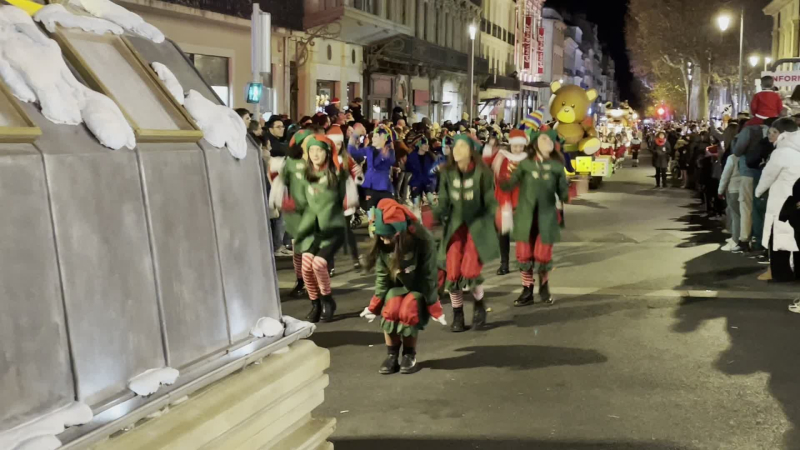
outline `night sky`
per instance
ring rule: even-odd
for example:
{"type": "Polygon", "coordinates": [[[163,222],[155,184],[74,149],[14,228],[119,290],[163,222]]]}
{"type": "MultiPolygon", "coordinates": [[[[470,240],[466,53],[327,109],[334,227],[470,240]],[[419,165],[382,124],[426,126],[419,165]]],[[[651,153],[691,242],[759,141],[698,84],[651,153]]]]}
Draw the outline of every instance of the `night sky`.
{"type": "Polygon", "coordinates": [[[584,13],[588,19],[598,25],[599,38],[616,63],[616,78],[620,91],[620,99],[629,101],[632,107],[639,109],[642,105],[641,90],[634,83],[634,78],[631,74],[624,33],[625,19],[627,11],[627,0],[616,0],[594,1],[590,2],[585,0],[547,0],[544,6],[560,11],[565,10],[574,14],[584,13]]]}

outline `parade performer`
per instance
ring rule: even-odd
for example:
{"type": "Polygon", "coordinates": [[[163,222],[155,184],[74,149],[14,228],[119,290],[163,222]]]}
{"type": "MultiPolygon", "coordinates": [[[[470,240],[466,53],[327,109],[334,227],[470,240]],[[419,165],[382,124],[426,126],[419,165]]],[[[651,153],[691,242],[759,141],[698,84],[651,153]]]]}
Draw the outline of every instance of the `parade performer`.
{"type": "MultiPolygon", "coordinates": [[[[307,162],[304,158],[305,151],[303,144],[305,140],[314,134],[313,130],[305,129],[295,133],[290,141],[287,157],[272,157],[269,161],[269,175],[273,186],[270,197],[270,203],[271,209],[281,210],[283,199],[276,195],[286,191],[284,180],[288,178],[293,179],[304,176],[307,162]]],[[[291,210],[284,210],[280,211],[285,225],[286,232],[295,239],[300,220],[307,206],[302,183],[291,183],[288,197],[296,199],[291,210]]],[[[293,244],[293,266],[296,277],[296,283],[288,296],[298,298],[304,296],[306,291],[302,273],[302,255],[293,244]]]]}
{"type": "MultiPolygon", "coordinates": [[[[498,147],[499,151],[487,154],[487,148],[484,149],[484,160],[491,168],[493,172],[496,186],[510,179],[511,175],[522,161],[529,157],[525,150],[529,142],[528,137],[523,130],[512,130],[509,134],[509,149],[498,147]]],[[[509,273],[510,247],[510,234],[513,224],[513,212],[519,202],[519,188],[515,188],[510,193],[499,189],[495,189],[495,196],[499,207],[496,214],[496,223],[499,235],[501,263],[496,275],[505,275],[509,273]]]]}
{"type": "Polygon", "coordinates": [[[304,145],[307,149],[308,159],[303,171],[291,174],[284,169],[282,177],[287,189],[273,184],[271,203],[281,199],[282,211],[296,211],[296,204],[306,204],[296,229],[294,249],[302,255],[302,273],[309,299],[312,303],[312,308],[306,318],[309,322],[332,321],[337,306],[332,295],[328,262],[342,245],[346,227],[345,222],[344,210],[357,205],[359,199],[348,192],[347,185],[350,174],[336,163],[338,158],[336,146],[326,136],[314,135],[304,140],[304,145]]]}
{"type": "Polygon", "coordinates": [[[463,307],[463,296],[465,291],[471,291],[475,302],[473,318],[473,328],[478,329],[486,323],[486,312],[481,272],[484,264],[498,257],[499,248],[494,221],[496,208],[493,175],[489,168],[482,162],[478,143],[465,134],[455,136],[452,152],[440,174],[438,195],[439,201],[433,211],[434,215],[444,226],[444,234],[439,251],[439,266],[444,268],[444,290],[449,292],[454,313],[451,331],[460,332],[465,330],[463,307]]]}
{"type": "Polygon", "coordinates": [[[554,300],[550,293],[549,284],[549,273],[552,269],[553,245],[560,240],[561,214],[557,207],[557,201],[567,203],[569,196],[562,155],[559,147],[557,133],[553,130],[542,130],[537,133],[533,133],[530,139],[532,148],[531,156],[519,164],[517,170],[513,172],[510,179],[501,185],[503,190],[510,191],[519,185],[520,191],[519,201],[514,216],[514,226],[511,237],[516,241],[516,255],[519,263],[523,287],[523,291],[513,305],[517,306],[526,306],[534,303],[534,272],[538,273],[540,285],[539,295],[542,301],[547,304],[552,304],[554,300]]]}
{"type": "Polygon", "coordinates": [[[633,167],[638,167],[639,159],[638,159],[641,148],[642,143],[641,138],[641,131],[634,131],[634,137],[631,141],[631,154],[633,165],[633,167]]]}
{"type": "Polygon", "coordinates": [[[367,263],[368,268],[375,268],[376,277],[375,291],[369,306],[360,315],[371,322],[381,314],[381,327],[384,332],[388,356],[379,369],[380,374],[402,373],[407,374],[417,371],[416,352],[419,331],[423,330],[430,318],[442,324],[447,325],[437,293],[437,271],[436,248],[433,236],[419,222],[412,212],[392,199],[383,199],[373,211],[374,220],[372,225],[376,239],[367,263]],[[402,344],[402,360],[398,360],[402,344]]]}

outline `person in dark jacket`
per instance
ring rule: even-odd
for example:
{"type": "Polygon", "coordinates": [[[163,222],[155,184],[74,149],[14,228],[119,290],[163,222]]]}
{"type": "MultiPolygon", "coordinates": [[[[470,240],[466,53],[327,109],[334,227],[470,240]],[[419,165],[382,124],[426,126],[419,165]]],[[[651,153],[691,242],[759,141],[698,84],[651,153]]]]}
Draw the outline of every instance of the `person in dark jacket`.
{"type": "Polygon", "coordinates": [[[263,136],[264,144],[269,144],[270,154],[273,157],[282,157],[286,156],[288,147],[283,138],[285,133],[285,126],[279,115],[273,115],[266,121],[263,136]]]}
{"type": "MultiPolygon", "coordinates": [[[[794,230],[795,242],[800,242],[800,178],[793,184],[792,195],[787,198],[783,205],[779,215],[779,220],[783,222],[788,222],[794,230]]],[[[797,270],[797,265],[800,264],[800,253],[793,253],[795,268],[795,278],[800,281],[800,270],[797,270]]],[[[800,302],[796,301],[794,305],[790,306],[790,311],[800,314],[800,302]]]]}
{"type": "Polygon", "coordinates": [[[653,155],[653,164],[656,170],[656,187],[667,187],[667,174],[670,158],[672,151],[670,145],[664,132],[661,131],[657,133],[652,146],[650,150],[653,155]]]}
{"type": "Polygon", "coordinates": [[[429,141],[424,136],[414,144],[414,149],[408,154],[405,166],[405,171],[411,174],[411,178],[409,182],[410,192],[412,201],[425,195],[425,194],[433,192],[432,188],[434,183],[430,173],[435,163],[435,158],[429,150],[429,141]]]}

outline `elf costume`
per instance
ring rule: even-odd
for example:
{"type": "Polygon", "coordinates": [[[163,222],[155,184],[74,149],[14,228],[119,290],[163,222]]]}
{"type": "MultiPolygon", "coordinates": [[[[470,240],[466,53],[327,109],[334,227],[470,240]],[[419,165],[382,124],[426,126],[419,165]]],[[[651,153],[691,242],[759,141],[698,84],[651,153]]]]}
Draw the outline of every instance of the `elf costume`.
{"type": "MultiPolygon", "coordinates": [[[[524,151],[529,142],[528,137],[524,131],[515,129],[510,132],[509,139],[510,150],[501,149],[496,152],[487,152],[487,148],[484,148],[484,160],[493,170],[495,185],[508,181],[521,162],[528,158],[528,154],[524,151]]],[[[517,206],[519,199],[519,189],[518,187],[509,192],[499,189],[495,189],[495,197],[499,206],[496,215],[496,224],[499,231],[499,238],[501,258],[501,265],[497,272],[498,275],[504,275],[509,273],[510,246],[510,239],[509,234],[513,226],[513,211],[517,206]]]]}
{"type": "MultiPolygon", "coordinates": [[[[288,157],[272,157],[269,161],[269,176],[271,181],[270,200],[271,209],[280,211],[285,225],[286,232],[293,238],[297,236],[297,230],[303,213],[307,206],[302,183],[297,182],[289,184],[290,188],[287,196],[285,179],[298,179],[304,177],[306,166],[304,141],[315,133],[311,130],[300,130],[291,138],[288,157]],[[284,199],[294,199],[291,208],[283,208],[284,199]]],[[[298,298],[305,295],[305,285],[302,273],[302,255],[293,245],[293,265],[296,277],[296,284],[290,293],[290,297],[298,298]]]]}
{"type": "Polygon", "coordinates": [[[465,331],[463,309],[463,291],[471,291],[475,300],[473,327],[477,329],[486,323],[486,311],[483,300],[484,296],[482,270],[484,264],[499,257],[499,247],[494,221],[497,203],[495,198],[493,173],[481,160],[478,143],[465,134],[455,136],[451,163],[442,168],[439,181],[438,204],[434,209],[433,214],[444,226],[444,235],[439,247],[439,266],[445,268],[444,279],[444,290],[450,294],[454,315],[451,331],[460,332],[465,331]],[[459,165],[465,165],[463,172],[459,165]]]}
{"type": "Polygon", "coordinates": [[[416,216],[406,207],[391,199],[382,199],[373,211],[374,221],[372,225],[377,238],[374,259],[376,277],[375,291],[370,304],[360,315],[371,321],[381,314],[381,327],[385,333],[389,355],[381,366],[380,373],[389,374],[397,372],[412,373],[416,370],[416,341],[419,331],[423,330],[431,318],[446,325],[441,305],[437,293],[437,271],[436,248],[434,238],[419,222],[416,216]],[[401,339],[403,346],[403,359],[398,362],[401,339]],[[402,261],[396,261],[398,251],[402,253],[402,261]],[[396,249],[400,242],[405,242],[404,248],[396,249]],[[390,238],[395,245],[386,243],[390,238]]]}
{"type": "Polygon", "coordinates": [[[519,202],[514,213],[514,226],[511,236],[516,242],[516,254],[520,269],[523,287],[523,292],[515,302],[515,306],[526,306],[534,303],[533,284],[534,271],[540,275],[540,296],[543,302],[550,304],[554,301],[549,291],[548,275],[552,267],[552,259],[553,245],[560,240],[560,231],[561,217],[557,205],[557,200],[566,203],[569,197],[564,165],[554,157],[560,152],[556,130],[543,130],[530,135],[536,153],[521,163],[509,180],[501,184],[502,189],[508,191],[518,186],[520,190],[519,202]],[[544,153],[538,149],[546,146],[554,153],[544,153]]]}
{"type": "Polygon", "coordinates": [[[285,167],[282,175],[284,182],[288,188],[287,195],[275,193],[278,198],[283,198],[281,210],[285,211],[296,212],[300,215],[296,225],[294,250],[302,255],[302,274],[312,307],[306,318],[309,322],[331,321],[337,306],[332,296],[330,278],[327,261],[331,259],[342,244],[346,225],[344,214],[345,209],[357,204],[358,199],[347,195],[346,183],[350,177],[348,172],[335,163],[338,157],[335,144],[324,136],[314,135],[303,141],[309,153],[309,159],[305,164],[302,171],[288,172],[285,167]],[[325,152],[324,160],[318,168],[313,165],[311,151],[315,147],[325,152]],[[298,212],[297,205],[304,205],[302,211],[298,212]]]}

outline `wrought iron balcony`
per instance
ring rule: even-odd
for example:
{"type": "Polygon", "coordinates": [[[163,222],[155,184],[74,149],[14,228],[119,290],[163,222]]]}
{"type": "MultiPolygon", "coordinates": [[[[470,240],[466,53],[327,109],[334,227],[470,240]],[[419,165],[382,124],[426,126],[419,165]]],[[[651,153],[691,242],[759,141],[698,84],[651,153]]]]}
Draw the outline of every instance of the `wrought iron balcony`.
{"type": "Polygon", "coordinates": [[[214,12],[242,18],[247,18],[251,17],[254,3],[250,0],[162,0],[168,3],[214,12]]]}

